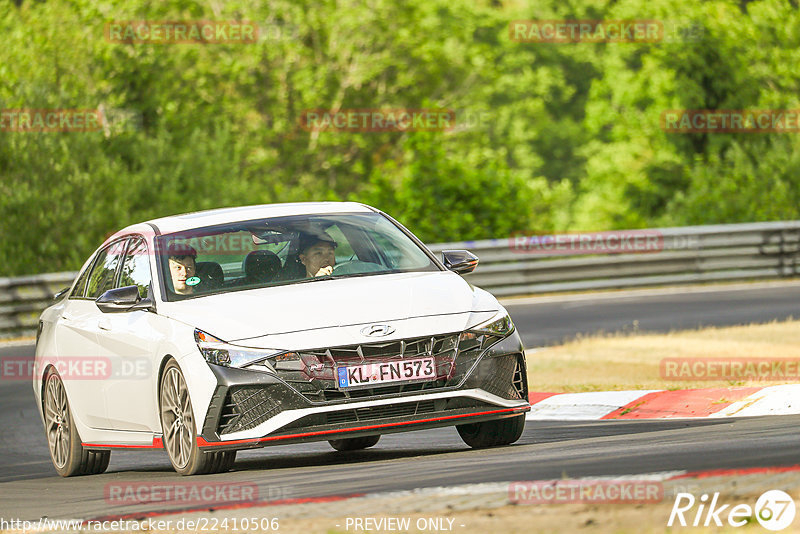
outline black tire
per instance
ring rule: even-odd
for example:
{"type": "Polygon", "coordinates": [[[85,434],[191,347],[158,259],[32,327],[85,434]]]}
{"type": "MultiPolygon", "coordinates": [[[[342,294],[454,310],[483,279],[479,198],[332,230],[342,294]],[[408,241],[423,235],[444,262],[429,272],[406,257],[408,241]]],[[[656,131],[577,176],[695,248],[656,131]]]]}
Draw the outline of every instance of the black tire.
{"type": "Polygon", "coordinates": [[[233,467],[235,463],[237,451],[229,451],[221,453],[224,459],[218,472],[225,472],[230,471],[233,467]]]}
{"type": "Polygon", "coordinates": [[[183,476],[218,473],[230,470],[235,461],[236,451],[205,452],[198,447],[195,421],[188,388],[180,368],[172,358],[165,366],[161,377],[159,391],[159,410],[164,446],[175,471],[183,476]]]}
{"type": "Polygon", "coordinates": [[[328,440],[331,447],[338,451],[352,451],[365,449],[373,446],[377,444],[380,438],[380,434],[375,436],[369,436],[357,438],[350,438],[335,440],[328,440]]]}
{"type": "Polygon", "coordinates": [[[524,429],[525,421],[525,415],[520,415],[515,417],[462,425],[457,425],[457,430],[463,441],[469,446],[473,448],[485,448],[512,444],[520,438],[524,429]]]}
{"type": "Polygon", "coordinates": [[[111,450],[92,450],[84,448],[73,419],[63,383],[57,372],[51,368],[45,377],[42,404],[45,423],[45,430],[51,459],[56,470],[60,476],[65,477],[100,474],[106,471],[110,461],[111,450]]]}
{"type": "Polygon", "coordinates": [[[220,451],[214,452],[204,453],[209,461],[204,471],[195,474],[210,474],[227,472],[232,468],[235,462],[237,451],[220,451]]]}

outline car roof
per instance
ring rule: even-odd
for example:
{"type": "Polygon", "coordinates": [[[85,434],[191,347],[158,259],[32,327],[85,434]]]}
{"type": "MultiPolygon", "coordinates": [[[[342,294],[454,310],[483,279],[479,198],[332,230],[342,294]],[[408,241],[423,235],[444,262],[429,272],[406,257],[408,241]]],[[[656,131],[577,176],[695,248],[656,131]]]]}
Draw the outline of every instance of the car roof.
{"type": "Polygon", "coordinates": [[[122,230],[116,234],[140,231],[143,225],[156,225],[160,234],[166,234],[231,222],[250,220],[272,217],[311,214],[360,213],[376,212],[377,210],[367,205],[355,202],[300,202],[298,203],[289,203],[269,204],[224,208],[201,211],[164,217],[132,225],[122,230]]]}

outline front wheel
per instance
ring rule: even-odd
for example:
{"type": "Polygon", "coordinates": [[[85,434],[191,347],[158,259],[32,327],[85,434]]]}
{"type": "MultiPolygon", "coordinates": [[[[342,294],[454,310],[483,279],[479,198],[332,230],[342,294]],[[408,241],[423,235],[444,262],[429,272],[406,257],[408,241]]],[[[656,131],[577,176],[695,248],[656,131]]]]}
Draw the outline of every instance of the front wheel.
{"type": "Polygon", "coordinates": [[[194,416],[188,389],[180,368],[174,360],[170,360],[165,367],[160,386],[160,413],[164,445],[174,469],[178,473],[184,476],[225,472],[231,469],[235,461],[237,451],[204,452],[197,445],[194,416]]]}
{"type": "Polygon", "coordinates": [[[462,425],[457,425],[457,430],[463,441],[472,448],[485,448],[512,444],[520,438],[524,429],[525,421],[525,415],[521,415],[515,417],[462,425]]]}
{"type": "Polygon", "coordinates": [[[329,440],[329,444],[337,451],[352,451],[365,449],[377,444],[380,438],[380,434],[375,436],[369,436],[357,438],[348,438],[336,440],[329,440]]]}
{"type": "Polygon", "coordinates": [[[110,461],[110,451],[91,450],[84,448],[73,419],[63,382],[55,370],[51,370],[46,376],[43,399],[43,408],[46,432],[51,459],[56,470],[60,476],[65,477],[79,475],[102,474],[107,468],[110,461]]]}

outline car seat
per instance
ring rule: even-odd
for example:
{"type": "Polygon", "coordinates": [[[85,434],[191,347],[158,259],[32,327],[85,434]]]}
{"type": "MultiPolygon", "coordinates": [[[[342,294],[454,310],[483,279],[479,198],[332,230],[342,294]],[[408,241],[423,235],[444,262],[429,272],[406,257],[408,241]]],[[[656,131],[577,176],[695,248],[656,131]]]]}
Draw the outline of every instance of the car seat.
{"type": "Polygon", "coordinates": [[[245,284],[258,284],[273,281],[281,269],[281,262],[279,258],[275,253],[265,250],[257,250],[249,253],[245,258],[243,262],[243,268],[245,275],[245,284]]]}

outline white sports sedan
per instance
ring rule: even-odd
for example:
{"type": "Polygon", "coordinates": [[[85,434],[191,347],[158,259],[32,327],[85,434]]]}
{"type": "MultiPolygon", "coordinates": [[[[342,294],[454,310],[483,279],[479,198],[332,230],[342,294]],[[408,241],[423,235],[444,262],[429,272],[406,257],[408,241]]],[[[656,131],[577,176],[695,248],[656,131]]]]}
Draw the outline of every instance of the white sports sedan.
{"type": "Polygon", "coordinates": [[[238,449],[323,440],[338,450],[357,450],[375,445],[383,434],[454,425],[468,446],[485,447],[511,444],[520,438],[529,406],[523,347],[509,315],[491,294],[467,283],[460,275],[473,271],[479,260],[467,251],[445,251],[439,259],[402,225],[377,209],[358,203],[294,203],[222,209],[168,217],[130,226],[113,235],[88,259],[70,288],[60,293],[40,318],[33,385],[55,469],[63,476],[104,473],[114,448],[165,449],[176,472],[187,475],[225,471],[232,467],[238,449]]]}

